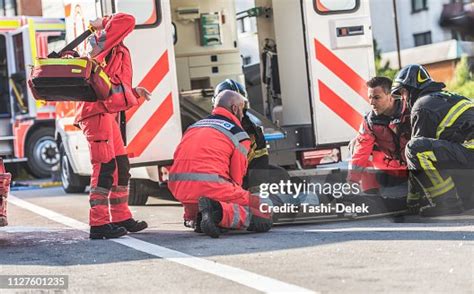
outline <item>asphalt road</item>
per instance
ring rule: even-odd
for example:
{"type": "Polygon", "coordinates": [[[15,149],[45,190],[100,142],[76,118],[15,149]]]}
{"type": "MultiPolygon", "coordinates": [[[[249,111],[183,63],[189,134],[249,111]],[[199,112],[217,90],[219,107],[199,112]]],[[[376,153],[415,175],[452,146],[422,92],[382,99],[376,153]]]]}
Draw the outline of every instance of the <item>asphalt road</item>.
{"type": "MultiPolygon", "coordinates": [[[[214,239],[193,232],[182,226],[182,208],[175,203],[151,198],[146,206],[131,208],[136,218],[146,220],[150,226],[146,231],[115,240],[89,240],[87,232],[88,208],[87,194],[64,194],[61,188],[46,188],[33,190],[15,191],[11,193],[9,209],[9,226],[0,229],[0,275],[68,275],[68,290],[41,290],[41,293],[106,293],[236,293],[268,292],[365,293],[418,293],[423,292],[474,293],[474,211],[459,216],[431,219],[407,218],[401,223],[396,223],[390,218],[323,224],[276,226],[268,233],[262,234],[233,232],[214,239]]],[[[0,289],[1,293],[35,292],[37,291],[18,289],[0,289]]]]}

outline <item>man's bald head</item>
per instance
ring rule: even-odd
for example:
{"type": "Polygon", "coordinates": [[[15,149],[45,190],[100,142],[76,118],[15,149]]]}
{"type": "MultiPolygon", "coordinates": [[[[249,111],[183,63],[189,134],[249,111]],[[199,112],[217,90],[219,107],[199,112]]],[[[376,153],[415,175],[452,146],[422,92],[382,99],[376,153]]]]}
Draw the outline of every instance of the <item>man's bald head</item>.
{"type": "Polygon", "coordinates": [[[239,120],[241,120],[243,116],[243,110],[247,101],[247,99],[238,93],[230,90],[224,90],[216,96],[214,104],[214,108],[221,107],[226,109],[235,115],[236,115],[239,120]]]}
{"type": "Polygon", "coordinates": [[[222,107],[227,109],[230,110],[231,106],[234,105],[239,105],[242,103],[246,104],[246,98],[234,91],[230,90],[225,90],[221,92],[215,97],[214,107],[222,107]]]}

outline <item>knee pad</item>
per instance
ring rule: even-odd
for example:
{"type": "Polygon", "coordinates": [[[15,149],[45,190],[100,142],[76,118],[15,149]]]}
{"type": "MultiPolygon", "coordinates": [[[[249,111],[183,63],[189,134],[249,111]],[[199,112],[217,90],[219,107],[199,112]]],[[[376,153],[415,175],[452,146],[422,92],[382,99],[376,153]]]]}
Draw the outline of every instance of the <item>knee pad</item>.
{"type": "Polygon", "coordinates": [[[130,169],[130,165],[129,160],[127,155],[120,155],[116,157],[116,158],[118,173],[118,185],[121,186],[127,186],[131,175],[130,175],[129,171],[130,169]]]}
{"type": "Polygon", "coordinates": [[[98,183],[98,187],[101,187],[110,190],[113,184],[113,173],[115,172],[116,164],[115,159],[112,159],[112,160],[106,163],[101,163],[100,167],[98,183]]]}

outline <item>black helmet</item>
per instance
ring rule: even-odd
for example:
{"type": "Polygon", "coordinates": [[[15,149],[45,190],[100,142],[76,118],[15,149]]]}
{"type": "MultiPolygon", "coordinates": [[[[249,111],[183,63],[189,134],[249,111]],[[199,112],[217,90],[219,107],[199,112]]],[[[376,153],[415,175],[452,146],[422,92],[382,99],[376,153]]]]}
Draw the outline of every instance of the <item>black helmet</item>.
{"type": "Polygon", "coordinates": [[[221,92],[225,90],[230,90],[236,92],[240,94],[244,97],[247,98],[247,93],[244,86],[238,82],[234,80],[230,79],[226,79],[217,85],[214,91],[214,97],[218,95],[221,92]]]}
{"type": "Polygon", "coordinates": [[[230,90],[238,93],[244,97],[245,98],[247,98],[247,93],[244,86],[240,83],[234,80],[230,79],[226,79],[217,85],[214,91],[214,96],[212,99],[212,103],[214,107],[215,101],[215,97],[220,93],[225,90],[230,90]]]}
{"type": "Polygon", "coordinates": [[[427,70],[423,66],[416,64],[412,64],[404,67],[398,72],[393,82],[391,90],[391,94],[395,96],[399,96],[401,94],[400,91],[404,87],[409,93],[409,98],[407,102],[411,107],[414,102],[418,97],[418,94],[427,87],[433,82],[427,70]]]}

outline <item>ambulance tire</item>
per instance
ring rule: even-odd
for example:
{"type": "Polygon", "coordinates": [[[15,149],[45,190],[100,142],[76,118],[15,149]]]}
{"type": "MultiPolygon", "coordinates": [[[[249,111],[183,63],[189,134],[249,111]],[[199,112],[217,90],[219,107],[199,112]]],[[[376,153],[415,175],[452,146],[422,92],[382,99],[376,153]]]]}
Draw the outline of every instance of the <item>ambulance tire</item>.
{"type": "Polygon", "coordinates": [[[26,168],[30,174],[37,178],[46,178],[51,177],[52,167],[57,164],[59,160],[59,153],[55,139],[54,128],[52,127],[42,127],[37,129],[31,134],[27,140],[25,150],[25,155],[28,159],[26,163],[26,168]]]}
{"type": "Polygon", "coordinates": [[[62,184],[63,190],[67,193],[83,193],[85,190],[89,182],[89,178],[84,176],[80,176],[75,174],[69,162],[69,160],[65,151],[63,144],[61,144],[59,149],[60,153],[60,176],[62,184]]]}
{"type": "Polygon", "coordinates": [[[139,179],[130,179],[129,184],[129,197],[128,204],[131,205],[137,206],[141,206],[145,205],[148,199],[149,195],[149,190],[147,187],[147,180],[139,179]]]}

